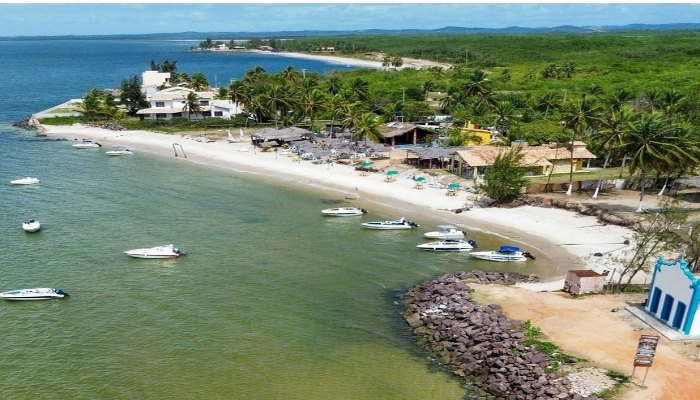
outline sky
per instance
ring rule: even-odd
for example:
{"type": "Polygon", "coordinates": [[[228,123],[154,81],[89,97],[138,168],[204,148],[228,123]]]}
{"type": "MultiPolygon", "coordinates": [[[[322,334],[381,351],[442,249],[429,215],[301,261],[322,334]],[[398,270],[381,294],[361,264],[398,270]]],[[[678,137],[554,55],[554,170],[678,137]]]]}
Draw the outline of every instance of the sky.
{"type": "Polygon", "coordinates": [[[235,2],[217,3],[207,2],[199,4],[179,2],[121,3],[4,3],[0,2],[0,37],[25,36],[92,35],[197,32],[269,32],[315,30],[412,29],[434,29],[450,26],[473,28],[538,27],[554,27],[563,25],[590,26],[645,24],[700,23],[700,3],[596,3],[527,3],[503,2],[475,3],[460,2],[442,3],[384,2],[376,4],[365,1],[348,3],[334,2],[273,3],[264,1],[255,3],[235,2]]]}

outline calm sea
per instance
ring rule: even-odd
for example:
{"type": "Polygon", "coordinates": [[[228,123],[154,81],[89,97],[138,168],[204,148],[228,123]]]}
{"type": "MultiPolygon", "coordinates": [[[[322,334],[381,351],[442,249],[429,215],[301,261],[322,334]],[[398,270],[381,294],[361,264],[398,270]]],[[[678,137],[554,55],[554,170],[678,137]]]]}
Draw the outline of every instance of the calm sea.
{"type": "MultiPolygon", "coordinates": [[[[495,265],[471,261],[466,254],[419,253],[414,247],[437,221],[418,221],[422,228],[409,232],[362,231],[360,221],[396,218],[391,210],[367,206],[371,213],[359,218],[323,219],[319,210],[343,202],[340,194],[295,186],[276,180],[187,163],[181,159],[136,154],[128,158],[109,158],[100,150],[74,150],[67,141],[36,137],[33,133],[11,127],[11,123],[96,88],[117,88],[123,79],[148,69],[151,61],[176,60],[179,72],[203,72],[212,83],[240,79],[248,69],[259,65],[274,73],[289,66],[323,73],[347,66],[250,53],[221,54],[183,53],[192,41],[0,41],[0,281],[0,290],[34,287],[61,287],[72,296],[62,301],[0,302],[1,332],[0,397],[11,399],[357,399],[461,399],[469,394],[413,343],[396,304],[405,288],[446,273],[474,269],[493,269],[495,265]],[[139,260],[126,257],[123,250],[172,243],[189,253],[179,260],[139,260]],[[31,217],[42,221],[42,230],[34,235],[22,231],[20,222],[31,217]],[[26,176],[40,177],[41,185],[21,187],[9,185],[10,180],[26,176]]],[[[476,233],[469,236],[482,243],[498,244],[495,239],[476,233]]]]}

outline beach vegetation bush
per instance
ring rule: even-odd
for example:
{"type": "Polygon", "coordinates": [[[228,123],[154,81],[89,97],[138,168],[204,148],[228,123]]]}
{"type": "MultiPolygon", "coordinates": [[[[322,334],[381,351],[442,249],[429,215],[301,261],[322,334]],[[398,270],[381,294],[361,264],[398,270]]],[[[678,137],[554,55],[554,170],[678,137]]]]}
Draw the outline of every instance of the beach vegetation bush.
{"type": "Polygon", "coordinates": [[[517,200],[523,197],[525,188],[529,181],[524,176],[523,170],[520,164],[523,155],[519,147],[513,147],[510,151],[502,153],[496,156],[493,165],[487,167],[484,176],[484,183],[475,185],[476,191],[486,195],[497,203],[509,203],[517,200]]]}

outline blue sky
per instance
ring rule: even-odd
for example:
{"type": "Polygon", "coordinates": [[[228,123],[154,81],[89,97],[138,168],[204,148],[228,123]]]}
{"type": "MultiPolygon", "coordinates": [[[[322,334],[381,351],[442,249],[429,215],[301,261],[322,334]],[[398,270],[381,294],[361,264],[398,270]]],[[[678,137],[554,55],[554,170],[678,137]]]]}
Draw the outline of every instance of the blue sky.
{"type": "Polygon", "coordinates": [[[200,3],[0,3],[0,36],[33,36],[147,33],[168,33],[189,31],[204,32],[260,32],[318,30],[406,29],[414,28],[432,29],[450,26],[485,28],[500,28],[512,26],[531,27],[626,25],[635,23],[658,24],[700,22],[700,4],[692,3],[476,3],[405,3],[393,2],[377,4],[366,2],[344,3],[200,3]]]}

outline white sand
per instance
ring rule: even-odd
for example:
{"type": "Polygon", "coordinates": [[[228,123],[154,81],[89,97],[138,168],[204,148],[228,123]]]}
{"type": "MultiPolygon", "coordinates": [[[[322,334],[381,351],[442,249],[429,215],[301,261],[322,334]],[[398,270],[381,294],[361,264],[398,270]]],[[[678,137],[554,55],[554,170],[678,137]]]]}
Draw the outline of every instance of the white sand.
{"type": "Polygon", "coordinates": [[[560,209],[525,206],[516,208],[475,208],[456,214],[454,210],[474,205],[468,198],[474,198],[472,194],[462,190],[456,197],[446,196],[446,190],[425,186],[425,190],[417,190],[411,176],[399,175],[395,182],[386,183],[384,174],[377,173],[361,176],[353,167],[340,164],[316,165],[307,161],[295,162],[290,157],[269,152],[254,151],[248,139],[247,143],[229,143],[223,140],[203,143],[183,135],[172,135],[142,131],[112,131],[80,125],[68,126],[45,126],[48,135],[70,139],[91,138],[103,144],[102,150],[109,150],[112,145],[129,146],[136,153],[145,152],[174,157],[174,144],[182,160],[271,177],[334,191],[347,198],[359,197],[357,204],[368,208],[367,203],[379,204],[396,210],[396,219],[403,216],[416,221],[419,215],[429,215],[439,221],[503,236],[504,243],[525,245],[534,254],[548,254],[554,261],[556,271],[543,283],[526,286],[534,290],[560,290],[567,270],[591,268],[599,272],[617,267],[609,258],[593,257],[593,253],[606,253],[606,257],[630,248],[622,243],[627,239],[631,240],[633,232],[627,228],[611,225],[601,225],[595,218],[560,209]],[[183,158],[181,149],[185,151],[187,158],[183,158]]]}
{"type": "MultiPolygon", "coordinates": [[[[251,51],[285,57],[289,57],[321,61],[350,66],[354,66],[367,68],[382,69],[383,60],[371,60],[322,54],[312,54],[289,52],[274,52],[255,50],[249,50],[251,51]]],[[[448,69],[452,66],[450,64],[418,59],[408,58],[402,58],[404,64],[398,69],[410,68],[421,69],[436,66],[442,67],[444,69],[448,69]]]]}

